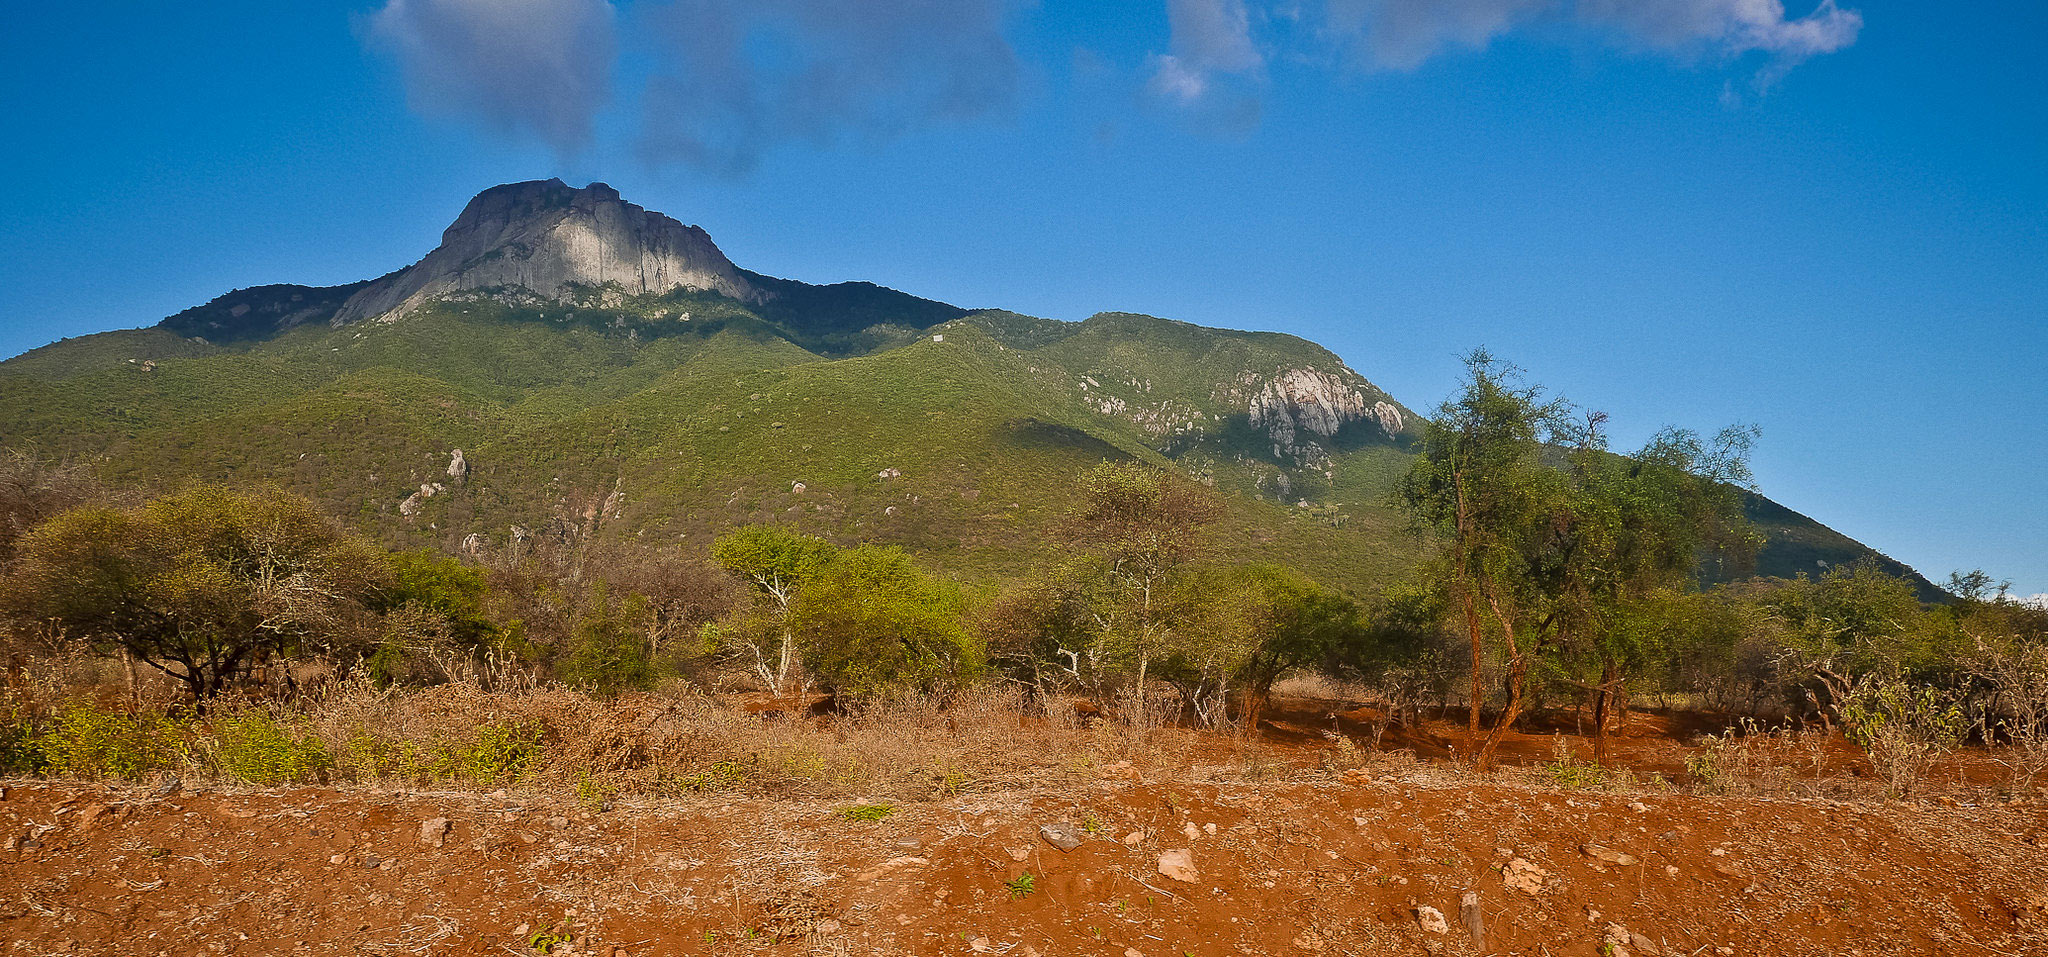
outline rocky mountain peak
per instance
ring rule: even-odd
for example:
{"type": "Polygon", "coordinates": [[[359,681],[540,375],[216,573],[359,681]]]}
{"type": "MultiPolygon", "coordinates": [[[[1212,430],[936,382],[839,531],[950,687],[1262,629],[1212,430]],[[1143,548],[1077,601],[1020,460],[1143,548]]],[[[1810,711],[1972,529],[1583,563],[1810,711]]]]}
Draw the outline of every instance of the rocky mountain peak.
{"type": "Polygon", "coordinates": [[[365,319],[402,316],[424,302],[447,295],[480,290],[519,290],[544,299],[560,299],[574,287],[615,285],[623,294],[660,293],[680,288],[716,292],[747,301],[758,301],[763,293],[718,249],[704,230],[623,200],[617,190],[602,182],[575,189],[558,179],[498,185],[476,195],[444,233],[441,244],[416,264],[373,282],[350,297],[333,318],[336,324],[365,319]]]}

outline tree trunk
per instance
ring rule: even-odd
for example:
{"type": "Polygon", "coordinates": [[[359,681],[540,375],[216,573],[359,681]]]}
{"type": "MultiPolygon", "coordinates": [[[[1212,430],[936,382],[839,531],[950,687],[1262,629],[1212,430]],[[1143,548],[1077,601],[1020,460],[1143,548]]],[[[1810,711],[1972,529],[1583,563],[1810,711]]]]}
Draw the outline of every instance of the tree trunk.
{"type": "Polygon", "coordinates": [[[1481,725],[1483,694],[1483,637],[1480,617],[1477,610],[1475,597],[1468,590],[1464,597],[1464,608],[1470,644],[1471,670],[1471,687],[1468,711],[1468,751],[1478,739],[1481,725]]]}
{"type": "Polygon", "coordinates": [[[1463,589],[1463,603],[1471,653],[1471,695],[1468,711],[1468,751],[1479,735],[1483,697],[1483,635],[1474,592],[1478,584],[1467,561],[1473,537],[1462,472],[1458,471],[1452,476],[1457,499],[1456,534],[1458,541],[1457,557],[1464,566],[1460,571],[1468,578],[1463,589]]]}
{"type": "Polygon", "coordinates": [[[1595,762],[1604,766],[1607,753],[1609,715],[1614,694],[1617,668],[1611,657],[1603,660],[1602,676],[1595,694],[1594,722],[1595,726],[1594,741],[1595,762]]]}
{"type": "Polygon", "coordinates": [[[1502,611],[1497,601],[1489,597],[1489,604],[1501,626],[1510,662],[1510,671],[1507,683],[1509,697],[1506,707],[1496,720],[1475,758],[1474,768],[1482,773],[1491,770],[1495,753],[1503,737],[1518,717],[1523,703],[1523,693],[1529,664],[1528,657],[1518,645],[1512,620],[1502,611]]]}
{"type": "Polygon", "coordinates": [[[1508,683],[1509,697],[1506,707],[1496,720],[1488,735],[1475,763],[1475,768],[1483,773],[1493,768],[1495,754],[1499,745],[1507,732],[1518,718],[1522,708],[1524,687],[1529,664],[1527,655],[1513,652],[1508,683]]]}

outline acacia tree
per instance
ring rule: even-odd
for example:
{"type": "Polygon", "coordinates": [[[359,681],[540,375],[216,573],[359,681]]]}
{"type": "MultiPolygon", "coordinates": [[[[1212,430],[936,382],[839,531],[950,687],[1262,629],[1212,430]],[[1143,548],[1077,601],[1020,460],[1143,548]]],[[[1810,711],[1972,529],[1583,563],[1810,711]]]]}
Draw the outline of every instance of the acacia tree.
{"type": "Polygon", "coordinates": [[[962,619],[963,602],[957,588],[926,573],[899,547],[866,545],[841,552],[808,580],[792,602],[789,624],[809,672],[834,694],[863,696],[900,688],[930,691],[946,680],[978,676],[986,660],[981,643],[968,633],[962,619]]]}
{"type": "Polygon", "coordinates": [[[1476,767],[1486,768],[1508,726],[1518,717],[1533,654],[1540,648],[1543,636],[1521,633],[1522,626],[1540,617],[1539,563],[1561,566],[1558,556],[1574,539],[1550,519],[1569,517],[1560,506],[1562,475],[1544,463],[1545,440],[1566,429],[1563,403],[1545,399],[1541,388],[1523,383],[1519,371],[1480,348],[1465,356],[1466,378],[1458,394],[1442,404],[1424,432],[1421,453],[1400,488],[1401,498],[1423,526],[1439,534],[1444,542],[1442,560],[1468,639],[1471,670],[1467,745],[1476,767]],[[1480,741],[1489,632],[1500,639],[1507,668],[1507,702],[1484,740],[1480,741]]]}
{"type": "Polygon", "coordinates": [[[1196,609],[1194,621],[1161,662],[1161,672],[1205,725],[1219,724],[1231,709],[1246,728],[1255,728],[1276,680],[1298,668],[1326,660],[1336,648],[1359,645],[1364,635],[1358,607],[1348,597],[1320,586],[1288,568],[1261,564],[1228,569],[1191,577],[1183,586],[1196,594],[1190,603],[1196,609]]]}
{"type": "Polygon", "coordinates": [[[673,555],[647,554],[613,562],[605,575],[617,590],[641,600],[638,620],[650,660],[661,660],[673,641],[698,632],[704,625],[731,612],[739,597],[739,590],[732,578],[710,563],[673,555]]]}
{"type": "Polygon", "coordinates": [[[1595,414],[1572,435],[1570,486],[1564,498],[1572,518],[1552,527],[1571,530],[1572,543],[1553,552],[1557,559],[1546,579],[1568,643],[1599,672],[1594,680],[1570,680],[1593,698],[1596,756],[1604,758],[1611,719],[1617,710],[1625,721],[1629,683],[1651,663],[1665,658],[1688,635],[1686,606],[1678,597],[1696,589],[1701,559],[1711,554],[1740,565],[1752,558],[1761,539],[1743,514],[1743,490],[1751,484],[1748,457],[1756,435],[1754,428],[1730,427],[1709,440],[1690,430],[1667,427],[1632,455],[1620,456],[1607,452],[1602,416],[1595,414]]]}
{"type": "Polygon", "coordinates": [[[1785,650],[1780,664],[1793,686],[1787,691],[1804,698],[1813,715],[1828,723],[1862,676],[1875,675],[1903,679],[1916,684],[1949,684],[1973,650],[1972,643],[1951,617],[1926,615],[1912,583],[1887,573],[1871,561],[1833,568],[1817,580],[1802,576],[1767,595],[1761,603],[1770,623],[1778,627],[1785,650]]]}
{"type": "Polygon", "coordinates": [[[129,511],[89,505],[60,514],[21,538],[13,577],[5,584],[4,603],[19,618],[46,624],[102,647],[118,647],[183,684],[197,704],[225,689],[231,681],[273,656],[330,640],[346,631],[354,614],[391,583],[388,567],[375,548],[342,530],[304,500],[274,491],[247,493],[200,487],[129,511]]]}
{"type": "Polygon", "coordinates": [[[821,539],[770,526],[746,526],[724,535],[713,544],[713,556],[719,564],[751,587],[756,598],[753,613],[727,627],[715,630],[714,638],[736,640],[750,652],[758,677],[778,696],[784,693],[798,656],[791,620],[791,608],[800,590],[834,560],[838,548],[821,539]]]}
{"type": "Polygon", "coordinates": [[[1093,553],[1096,573],[1089,606],[1094,625],[1083,648],[1060,648],[1070,673],[1083,683],[1099,686],[1103,670],[1127,671],[1140,694],[1146,686],[1152,663],[1171,649],[1179,625],[1189,616],[1188,593],[1176,585],[1207,548],[1203,532],[1221,516],[1222,505],[1207,488],[1144,464],[1105,462],[1083,477],[1085,501],[1071,524],[1073,539],[1093,553]]]}

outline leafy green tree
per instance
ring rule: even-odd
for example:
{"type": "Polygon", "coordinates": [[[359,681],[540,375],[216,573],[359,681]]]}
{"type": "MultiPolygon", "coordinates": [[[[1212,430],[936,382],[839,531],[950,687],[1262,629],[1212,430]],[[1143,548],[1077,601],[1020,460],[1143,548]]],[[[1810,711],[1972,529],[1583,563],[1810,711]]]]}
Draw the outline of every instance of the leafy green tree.
{"type": "Polygon", "coordinates": [[[1532,657],[1540,648],[1541,636],[1524,634],[1524,627],[1544,617],[1539,565],[1559,565],[1560,545],[1569,548],[1570,537],[1554,535],[1564,477],[1544,463],[1546,440],[1566,428],[1563,404],[1544,398],[1541,388],[1523,383],[1519,370],[1480,349],[1465,356],[1466,378],[1458,394],[1442,404],[1426,428],[1419,455],[1401,488],[1401,498],[1425,528],[1436,533],[1444,543],[1440,559],[1465,628],[1472,671],[1468,712],[1468,747],[1477,766],[1487,768],[1506,730],[1520,713],[1532,657]],[[1507,668],[1507,702],[1484,739],[1480,740],[1489,636],[1499,640],[1507,668]]]}
{"type": "Polygon", "coordinates": [[[835,545],[818,538],[770,526],[755,525],[739,528],[719,538],[713,545],[713,557],[722,567],[748,585],[756,598],[748,614],[712,631],[713,641],[738,643],[750,653],[757,674],[774,694],[783,694],[798,659],[791,618],[793,602],[804,587],[832,562],[838,553],[835,545]]]}
{"type": "Polygon", "coordinates": [[[273,656],[328,643],[350,630],[358,613],[393,580],[378,550],[346,532],[301,499],[273,491],[249,493],[201,487],[128,510],[91,506],[68,510],[22,538],[14,573],[5,586],[4,601],[17,617],[50,625],[102,647],[118,647],[182,683],[198,703],[273,656]]]}
{"type": "Polygon", "coordinates": [[[1207,550],[1206,530],[1222,515],[1222,504],[1208,488],[1138,462],[1105,462],[1082,478],[1084,503],[1071,524],[1073,540],[1092,554],[1092,579],[1086,585],[1093,626],[1083,647],[1059,649],[1072,676],[1100,692],[1110,674],[1124,674],[1142,694],[1154,661],[1171,652],[1196,604],[1180,580],[1207,550]]]}
{"type": "Polygon", "coordinates": [[[643,637],[642,623],[649,613],[646,599],[635,595],[622,600],[614,599],[605,585],[595,586],[588,605],[578,617],[562,657],[556,662],[556,672],[565,680],[610,696],[629,690],[643,690],[653,684],[654,672],[648,646],[643,637]]]}
{"type": "Polygon", "coordinates": [[[1204,724],[1218,724],[1232,705],[1246,726],[1255,728],[1276,681],[1291,671],[1326,660],[1336,649],[1363,641],[1364,633],[1357,605],[1344,595],[1319,586],[1293,570],[1271,565],[1252,565],[1192,575],[1182,586],[1190,592],[1195,621],[1178,636],[1158,668],[1204,724]]]}
{"type": "Polygon", "coordinates": [[[454,642],[465,649],[490,645],[498,629],[486,609],[490,586],[485,571],[454,557],[423,549],[390,553],[387,557],[392,583],[379,594],[373,604],[377,610],[386,611],[410,605],[442,617],[454,642]]]}
{"type": "Polygon", "coordinates": [[[1465,638],[1451,623],[1454,617],[1446,576],[1439,573],[1437,562],[1428,562],[1408,579],[1391,585],[1379,596],[1365,617],[1365,637],[1359,642],[1338,644],[1323,661],[1323,670],[1333,676],[1361,681],[1377,687],[1387,703],[1392,721],[1412,722],[1424,699],[1447,701],[1454,693],[1466,659],[1465,638]]]}
{"type": "Polygon", "coordinates": [[[1875,675],[1906,680],[1919,686],[1951,683],[1974,648],[1951,616],[1927,613],[1911,583],[1889,574],[1870,561],[1832,569],[1818,579],[1798,578],[1762,598],[1765,612],[1778,628],[1794,678],[1809,679],[1794,686],[1816,714],[1828,717],[1862,677],[1875,675]]]}
{"type": "Polygon", "coordinates": [[[1048,568],[1023,581],[1014,583],[972,611],[973,629],[983,643],[991,664],[999,673],[1047,698],[1076,678],[1064,665],[1063,649],[1086,649],[1094,640],[1096,628],[1089,584],[1093,577],[1093,562],[1080,562],[1048,568]]]}
{"type": "Polygon", "coordinates": [[[368,603],[382,618],[381,634],[364,662],[370,676],[381,685],[407,681],[447,680],[458,663],[500,643],[501,630],[486,610],[492,593],[484,570],[428,549],[391,553],[386,556],[392,582],[368,603]]]}
{"type": "Polygon", "coordinates": [[[945,681],[970,679],[979,675],[987,663],[981,643],[970,635],[963,620],[964,603],[958,589],[927,574],[901,548],[869,545],[842,551],[812,574],[792,601],[788,622],[809,673],[829,692],[859,697],[901,688],[929,690],[945,681]]]}
{"type": "Polygon", "coordinates": [[[1565,501],[1570,521],[1553,522],[1557,537],[1570,536],[1569,546],[1557,550],[1542,584],[1550,593],[1565,638],[1578,647],[1561,649],[1592,665],[1571,682],[1592,693],[1596,756],[1603,756],[1614,711],[1625,715],[1630,682],[1673,654],[1692,632],[1687,626],[1692,606],[1678,597],[1695,589],[1702,557],[1713,554],[1740,566],[1752,558],[1761,540],[1744,516],[1742,494],[1751,481],[1748,460],[1755,430],[1730,427],[1709,440],[1689,430],[1670,428],[1660,431],[1640,450],[1626,457],[1607,453],[1602,416],[1593,415],[1575,432],[1565,501]]]}

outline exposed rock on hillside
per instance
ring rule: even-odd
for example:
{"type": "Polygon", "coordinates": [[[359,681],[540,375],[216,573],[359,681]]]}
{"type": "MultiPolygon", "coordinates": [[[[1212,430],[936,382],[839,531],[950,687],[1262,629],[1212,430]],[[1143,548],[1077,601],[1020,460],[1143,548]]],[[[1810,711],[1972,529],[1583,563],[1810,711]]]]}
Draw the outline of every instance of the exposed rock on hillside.
{"type": "Polygon", "coordinates": [[[498,186],[478,194],[445,232],[441,245],[415,265],[375,281],[350,298],[335,317],[336,324],[402,314],[429,300],[459,292],[516,289],[547,299],[561,299],[575,287],[615,286],[623,294],[661,293],[680,288],[716,292],[749,302],[762,296],[701,229],[622,200],[618,191],[600,182],[577,190],[553,179],[498,186]]]}
{"type": "Polygon", "coordinates": [[[1251,424],[1266,431],[1273,444],[1275,457],[1284,455],[1301,458],[1305,452],[1312,455],[1322,449],[1315,440],[1333,437],[1348,423],[1367,419],[1389,436],[1398,434],[1406,422],[1398,408],[1382,400],[1368,406],[1366,394],[1348,384],[1342,377],[1309,367],[1280,370],[1250,397],[1248,411],[1251,424]]]}

